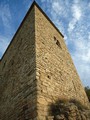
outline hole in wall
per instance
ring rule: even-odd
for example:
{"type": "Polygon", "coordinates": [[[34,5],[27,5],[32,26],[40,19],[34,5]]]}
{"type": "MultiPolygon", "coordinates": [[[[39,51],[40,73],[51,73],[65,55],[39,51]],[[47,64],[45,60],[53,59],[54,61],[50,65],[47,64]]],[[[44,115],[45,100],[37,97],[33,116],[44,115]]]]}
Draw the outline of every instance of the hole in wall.
{"type": "Polygon", "coordinates": [[[52,78],[48,75],[47,77],[50,79],[52,78]]]}
{"type": "Polygon", "coordinates": [[[27,113],[28,113],[28,105],[24,105],[26,106],[23,106],[23,114],[24,120],[29,120],[29,117],[27,113]]]}
{"type": "Polygon", "coordinates": [[[60,42],[59,42],[57,39],[56,44],[61,48],[60,42]]]}
{"type": "Polygon", "coordinates": [[[60,49],[61,47],[61,43],[60,45],[59,39],[58,41],[54,35],[54,40],[56,44],[60,49]]]}
{"type": "Polygon", "coordinates": [[[54,41],[56,41],[56,37],[54,35],[54,41]]]}
{"type": "Polygon", "coordinates": [[[44,58],[47,59],[47,57],[44,58]]]}
{"type": "Polygon", "coordinates": [[[43,44],[44,44],[43,40],[42,43],[43,44]]]}
{"type": "Polygon", "coordinates": [[[12,60],[11,63],[11,65],[14,65],[14,60],[12,60]]]}
{"type": "Polygon", "coordinates": [[[26,106],[23,106],[23,111],[27,110],[28,109],[28,105],[24,105],[26,106]]]}
{"type": "Polygon", "coordinates": [[[6,61],[5,60],[2,68],[3,70],[6,64],[6,61]]]}

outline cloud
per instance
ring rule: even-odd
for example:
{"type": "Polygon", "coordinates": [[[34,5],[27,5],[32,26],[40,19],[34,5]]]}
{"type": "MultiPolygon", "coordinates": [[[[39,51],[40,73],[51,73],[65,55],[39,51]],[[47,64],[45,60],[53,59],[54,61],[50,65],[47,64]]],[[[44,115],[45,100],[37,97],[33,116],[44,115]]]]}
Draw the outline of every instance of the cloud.
{"type": "Polygon", "coordinates": [[[90,41],[90,31],[88,34],[88,38],[90,41]]]}
{"type": "Polygon", "coordinates": [[[9,44],[10,43],[9,38],[4,37],[0,35],[0,56],[1,58],[4,53],[6,49],[9,44]]]}
{"type": "Polygon", "coordinates": [[[12,27],[10,25],[12,17],[11,14],[10,9],[8,4],[0,4],[0,17],[3,23],[4,27],[8,28],[12,27]]]}
{"type": "Polygon", "coordinates": [[[76,5],[74,5],[72,6],[73,16],[77,21],[80,20],[81,16],[82,15],[80,6],[76,5]]]}
{"type": "MultiPolygon", "coordinates": [[[[90,79],[89,81],[90,77],[90,34],[89,30],[90,26],[88,23],[90,20],[90,16],[88,15],[87,15],[90,10],[88,6],[88,3],[87,2],[83,2],[78,0],[76,0],[76,2],[74,1],[71,7],[72,11],[72,16],[71,20],[68,25],[68,34],[67,32],[68,38],[66,39],[69,39],[68,45],[68,47],[71,42],[75,50],[73,52],[70,50],[71,51],[71,54],[74,61],[74,63],[77,69],[81,79],[83,82],[85,86],[90,85],[90,79]]],[[[70,46],[69,48],[70,49],[70,46]]]]}
{"type": "Polygon", "coordinates": [[[0,25],[4,28],[2,32],[2,30],[0,27],[0,33],[2,33],[2,35],[0,35],[0,59],[1,57],[5,51],[10,41],[10,38],[9,40],[12,31],[11,28],[11,24],[12,18],[10,10],[9,4],[5,3],[2,2],[0,5],[0,21],[2,24],[0,25]]]}
{"type": "Polygon", "coordinates": [[[78,1],[76,1],[72,4],[71,8],[72,14],[71,13],[72,17],[72,18],[69,23],[68,28],[68,32],[73,32],[71,31],[75,28],[75,24],[76,25],[79,20],[80,22],[80,20],[82,16],[82,10],[79,4],[78,5],[78,1]]]}
{"type": "MultiPolygon", "coordinates": [[[[88,39],[89,37],[89,33],[88,35],[84,33],[86,32],[85,31],[83,27],[81,27],[81,25],[79,26],[73,30],[74,35],[70,35],[72,36],[70,37],[71,41],[69,41],[69,43],[72,42],[72,46],[73,46],[75,50],[72,52],[71,53],[72,56],[76,67],[80,76],[83,81],[87,81],[87,83],[89,82],[89,78],[90,66],[90,40],[88,39]]],[[[85,83],[86,85],[86,82],[85,83]]]]}
{"type": "Polygon", "coordinates": [[[27,11],[29,9],[31,4],[33,1],[34,0],[23,0],[23,4],[25,7],[27,11]]]}
{"type": "Polygon", "coordinates": [[[47,0],[41,0],[42,3],[46,1],[47,0]]]}
{"type": "Polygon", "coordinates": [[[90,7],[90,3],[89,1],[88,7],[90,7]]]}
{"type": "MultiPolygon", "coordinates": [[[[58,18],[59,17],[61,16],[65,18],[69,16],[68,12],[69,14],[70,12],[70,6],[71,2],[70,4],[69,0],[68,1],[62,0],[64,1],[60,0],[55,0],[51,3],[52,5],[52,10],[54,13],[55,11],[58,16],[59,14],[58,18]],[[66,8],[67,8],[67,9],[66,10],[66,8]]],[[[53,15],[54,17],[54,14],[53,15]]]]}
{"type": "Polygon", "coordinates": [[[52,4],[52,8],[56,13],[57,14],[61,14],[62,10],[62,5],[60,8],[60,5],[58,1],[54,1],[52,4]]]}

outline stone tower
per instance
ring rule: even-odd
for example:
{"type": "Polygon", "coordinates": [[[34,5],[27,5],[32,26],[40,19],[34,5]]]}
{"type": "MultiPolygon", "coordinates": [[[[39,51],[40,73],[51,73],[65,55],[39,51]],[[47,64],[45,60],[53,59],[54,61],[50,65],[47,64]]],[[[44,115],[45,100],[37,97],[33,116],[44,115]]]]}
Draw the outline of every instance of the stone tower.
{"type": "Polygon", "coordinates": [[[78,100],[84,104],[84,105],[88,105],[88,100],[83,87],[80,80],[70,55],[64,41],[64,37],[63,36],[60,32],[46,15],[37,4],[35,1],[31,6],[28,12],[16,33],[13,38],[12,41],[7,49],[0,62],[0,120],[46,120],[46,116],[48,116],[50,107],[50,104],[53,103],[58,100],[63,98],[72,99],[72,98],[78,100]]]}

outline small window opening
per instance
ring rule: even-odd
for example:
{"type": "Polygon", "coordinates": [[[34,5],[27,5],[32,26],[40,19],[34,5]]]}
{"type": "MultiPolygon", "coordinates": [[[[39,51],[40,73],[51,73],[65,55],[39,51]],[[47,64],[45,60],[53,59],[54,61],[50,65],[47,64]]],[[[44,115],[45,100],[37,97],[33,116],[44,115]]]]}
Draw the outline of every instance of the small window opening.
{"type": "Polygon", "coordinates": [[[54,41],[56,41],[56,37],[54,35],[54,41]]]}
{"type": "Polygon", "coordinates": [[[60,44],[59,40],[56,39],[56,37],[54,37],[54,40],[57,46],[61,48],[61,44],[60,44]]]}
{"type": "Polygon", "coordinates": [[[59,42],[57,39],[56,44],[61,48],[60,42],[59,42]]]}

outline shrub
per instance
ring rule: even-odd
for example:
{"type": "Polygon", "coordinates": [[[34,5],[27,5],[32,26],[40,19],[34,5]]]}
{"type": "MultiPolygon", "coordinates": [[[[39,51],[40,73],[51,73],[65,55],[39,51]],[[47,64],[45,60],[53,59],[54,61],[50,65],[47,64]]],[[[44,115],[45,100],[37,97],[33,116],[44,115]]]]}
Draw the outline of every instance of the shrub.
{"type": "Polygon", "coordinates": [[[90,103],[90,89],[87,85],[87,87],[85,87],[85,89],[87,96],[89,100],[90,103]]]}

